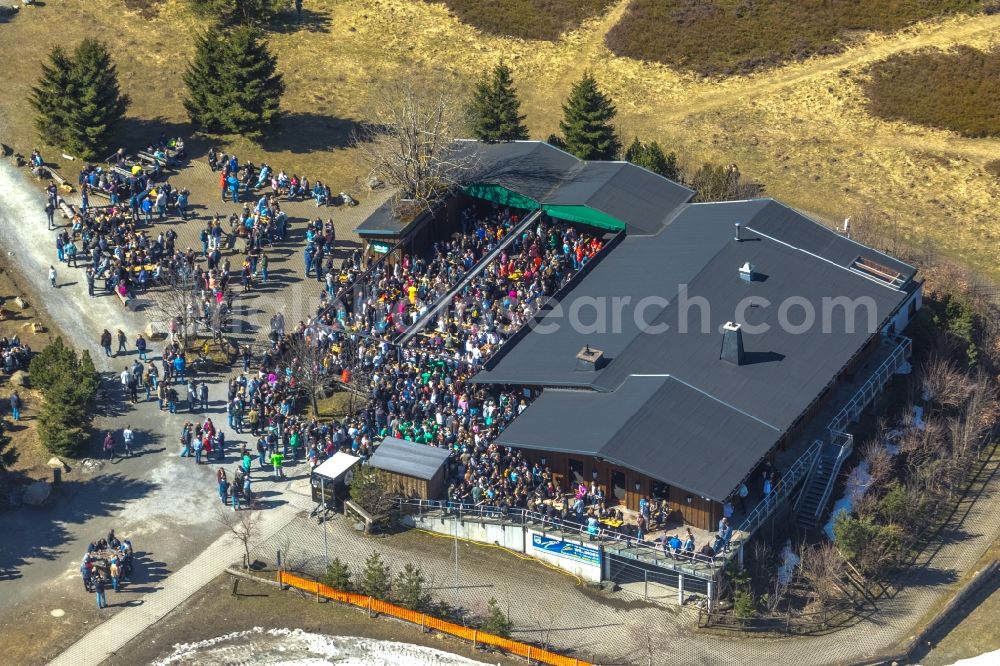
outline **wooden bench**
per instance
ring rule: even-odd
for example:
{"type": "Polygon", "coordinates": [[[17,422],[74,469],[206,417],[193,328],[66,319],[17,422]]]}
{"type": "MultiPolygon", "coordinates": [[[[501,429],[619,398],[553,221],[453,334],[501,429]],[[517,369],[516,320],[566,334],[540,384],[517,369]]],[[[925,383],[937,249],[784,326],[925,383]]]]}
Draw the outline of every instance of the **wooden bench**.
{"type": "Polygon", "coordinates": [[[88,190],[88,194],[91,196],[94,196],[105,199],[110,201],[110,193],[98,188],[93,188],[88,190]]]}
{"type": "Polygon", "coordinates": [[[132,173],[127,169],[122,167],[116,166],[112,166],[110,170],[114,174],[127,178],[131,177],[132,173]]]}
{"type": "Polygon", "coordinates": [[[166,167],[166,161],[158,158],[153,154],[145,151],[139,151],[137,154],[138,159],[142,162],[157,166],[162,169],[166,167]]]}
{"type": "Polygon", "coordinates": [[[46,167],[50,178],[56,182],[63,191],[70,192],[74,192],[74,187],[54,169],[50,167],[46,167]]]}
{"type": "Polygon", "coordinates": [[[69,219],[74,218],[77,214],[76,208],[71,204],[67,203],[64,199],[60,198],[58,200],[58,207],[62,212],[64,218],[69,219]]]}

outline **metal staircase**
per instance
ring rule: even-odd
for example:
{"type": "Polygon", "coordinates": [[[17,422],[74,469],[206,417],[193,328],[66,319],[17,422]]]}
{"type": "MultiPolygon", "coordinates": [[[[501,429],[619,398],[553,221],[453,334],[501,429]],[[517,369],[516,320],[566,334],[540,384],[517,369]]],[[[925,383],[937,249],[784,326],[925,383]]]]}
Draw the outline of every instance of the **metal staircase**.
{"type": "Polygon", "coordinates": [[[846,432],[848,426],[859,419],[864,409],[873,402],[903,363],[911,356],[911,339],[901,336],[895,336],[884,340],[883,344],[890,349],[885,359],[868,377],[852,395],[845,405],[830,422],[827,428],[827,437],[808,479],[793,508],[796,512],[796,524],[803,529],[814,529],[821,519],[834,488],[838,476],[843,464],[853,451],[853,435],[846,432]]]}
{"type": "Polygon", "coordinates": [[[853,447],[853,436],[847,433],[841,433],[834,442],[824,442],[809,479],[796,501],[795,508],[797,513],[796,524],[805,529],[815,528],[833,490],[837,476],[844,461],[849,457],[853,447]]]}

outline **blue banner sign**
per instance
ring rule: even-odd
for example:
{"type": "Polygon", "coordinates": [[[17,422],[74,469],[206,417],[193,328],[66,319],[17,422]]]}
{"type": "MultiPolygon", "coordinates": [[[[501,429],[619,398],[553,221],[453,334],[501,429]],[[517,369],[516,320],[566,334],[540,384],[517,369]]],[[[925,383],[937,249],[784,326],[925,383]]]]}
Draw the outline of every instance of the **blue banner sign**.
{"type": "Polygon", "coordinates": [[[532,544],[533,548],[562,557],[579,561],[594,566],[601,566],[599,549],[533,533],[532,538],[532,544]]]}

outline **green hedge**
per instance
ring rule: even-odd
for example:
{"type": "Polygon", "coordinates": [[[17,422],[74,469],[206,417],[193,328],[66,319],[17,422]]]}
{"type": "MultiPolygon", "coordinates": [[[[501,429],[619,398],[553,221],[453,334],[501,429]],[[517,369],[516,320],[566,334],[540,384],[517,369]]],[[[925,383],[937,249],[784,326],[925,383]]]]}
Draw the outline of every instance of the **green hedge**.
{"type": "Polygon", "coordinates": [[[643,60],[658,61],[677,68],[707,75],[745,74],[754,70],[816,55],[836,53],[843,48],[843,40],[850,31],[895,31],[917,21],[945,14],[980,11],[983,7],[982,0],[632,0],[624,18],[607,34],[607,45],[616,54],[643,60]]]}

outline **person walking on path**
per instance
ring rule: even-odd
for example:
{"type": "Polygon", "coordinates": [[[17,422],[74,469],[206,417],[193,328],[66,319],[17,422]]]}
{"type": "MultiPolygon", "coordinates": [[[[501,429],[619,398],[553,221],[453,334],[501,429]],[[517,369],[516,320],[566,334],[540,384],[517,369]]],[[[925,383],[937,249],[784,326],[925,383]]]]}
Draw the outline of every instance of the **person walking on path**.
{"type": "Polygon", "coordinates": [[[127,335],[120,329],[118,329],[117,334],[118,347],[116,351],[115,356],[122,352],[128,353],[127,340],[127,335]]]}
{"type": "Polygon", "coordinates": [[[198,391],[200,407],[201,410],[206,410],[208,407],[208,386],[206,382],[202,382],[199,386],[198,391]]]}
{"type": "Polygon", "coordinates": [[[56,281],[57,279],[57,271],[51,264],[48,273],[48,277],[50,284],[53,288],[57,287],[56,281]]]}
{"type": "Polygon", "coordinates": [[[234,512],[240,510],[241,506],[240,496],[241,490],[237,484],[233,483],[230,488],[231,504],[234,512]]]}
{"type": "Polygon", "coordinates": [[[128,458],[132,456],[132,450],[131,446],[134,440],[134,433],[129,424],[124,428],[122,432],[125,454],[128,458]]]}
{"type": "Polygon", "coordinates": [[[109,330],[105,329],[104,330],[101,335],[100,340],[100,345],[104,350],[107,357],[113,357],[111,346],[112,348],[112,335],[109,330]]]}
{"type": "Polygon", "coordinates": [[[10,403],[12,418],[15,422],[20,420],[20,412],[22,405],[22,400],[17,390],[15,390],[10,397],[10,403]]]}
{"type": "Polygon", "coordinates": [[[113,460],[114,454],[114,441],[111,432],[107,430],[103,443],[103,448],[105,455],[108,460],[113,460]]]}
{"type": "Polygon", "coordinates": [[[137,351],[138,351],[139,359],[144,361],[148,360],[147,353],[147,342],[142,334],[140,333],[137,338],[135,344],[137,351]]]}
{"type": "Polygon", "coordinates": [[[54,216],[55,205],[53,200],[50,198],[47,202],[45,208],[45,212],[47,217],[48,223],[48,230],[52,230],[55,229],[54,216]]]}
{"type": "Polygon", "coordinates": [[[192,438],[191,423],[187,421],[182,428],[181,437],[180,435],[181,450],[180,457],[190,457],[190,447],[192,438]]]}
{"type": "Polygon", "coordinates": [[[105,596],[105,582],[102,576],[99,573],[94,582],[94,588],[96,595],[97,605],[99,609],[107,608],[107,604],[105,596]]]}
{"type": "Polygon", "coordinates": [[[88,266],[85,272],[85,276],[88,290],[88,294],[90,297],[94,297],[94,292],[95,276],[94,269],[88,266]]]}
{"type": "Polygon", "coordinates": [[[197,387],[193,379],[190,379],[187,384],[187,390],[188,412],[193,412],[198,400],[197,393],[197,387]]]}

